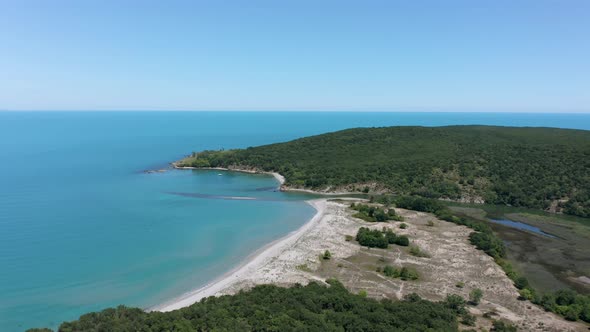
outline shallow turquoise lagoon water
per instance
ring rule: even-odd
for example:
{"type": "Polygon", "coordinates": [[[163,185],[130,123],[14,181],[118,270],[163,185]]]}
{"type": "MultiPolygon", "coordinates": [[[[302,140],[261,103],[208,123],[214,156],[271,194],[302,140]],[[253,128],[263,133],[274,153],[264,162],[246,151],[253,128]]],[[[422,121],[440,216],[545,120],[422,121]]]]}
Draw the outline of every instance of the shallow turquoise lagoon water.
{"type": "Polygon", "coordinates": [[[192,151],[261,145],[346,128],[364,126],[478,124],[545,126],[590,129],[590,115],[425,113],[343,113],[201,112],[197,113],[127,112],[0,112],[0,331],[19,331],[36,326],[57,327],[61,321],[76,319],[80,314],[119,304],[149,307],[201,286],[224,273],[261,246],[298,228],[315,213],[304,201],[310,196],[282,193],[267,189],[277,186],[276,180],[268,176],[210,171],[171,171],[146,175],[143,170],[160,168],[192,151]],[[217,196],[247,196],[256,200],[223,200],[217,196]]]}

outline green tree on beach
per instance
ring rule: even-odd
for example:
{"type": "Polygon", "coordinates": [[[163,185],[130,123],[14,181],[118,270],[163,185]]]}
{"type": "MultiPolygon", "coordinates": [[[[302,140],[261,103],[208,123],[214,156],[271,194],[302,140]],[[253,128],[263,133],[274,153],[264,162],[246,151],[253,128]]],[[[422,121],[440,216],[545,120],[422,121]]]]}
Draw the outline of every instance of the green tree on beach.
{"type": "Polygon", "coordinates": [[[478,305],[480,302],[483,296],[483,291],[477,287],[470,292],[469,297],[471,304],[476,305],[478,305]]]}
{"type": "Polygon", "coordinates": [[[399,235],[401,236],[397,236],[395,240],[395,244],[402,246],[408,246],[410,241],[408,237],[404,235],[399,235]]]}
{"type": "Polygon", "coordinates": [[[386,248],[388,247],[388,240],[382,232],[378,230],[372,230],[368,228],[362,227],[358,231],[356,237],[357,242],[358,241],[360,245],[369,247],[386,248]]]}

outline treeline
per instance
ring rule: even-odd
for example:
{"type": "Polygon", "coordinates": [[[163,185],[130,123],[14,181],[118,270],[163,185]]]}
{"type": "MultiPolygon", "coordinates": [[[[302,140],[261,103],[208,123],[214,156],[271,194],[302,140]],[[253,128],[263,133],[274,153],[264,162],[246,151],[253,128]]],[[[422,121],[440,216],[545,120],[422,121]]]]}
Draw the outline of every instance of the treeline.
{"type": "Polygon", "coordinates": [[[542,307],[546,310],[556,313],[569,320],[574,321],[580,319],[590,323],[590,296],[579,294],[572,290],[562,290],[552,293],[540,294],[531,286],[526,278],[518,274],[506,259],[506,249],[502,240],[496,236],[488,225],[484,222],[468,218],[455,216],[441,201],[419,197],[405,197],[393,198],[387,197],[378,197],[374,200],[394,204],[398,207],[413,210],[434,213],[438,218],[474,229],[469,236],[469,240],[478,249],[493,257],[496,263],[501,266],[505,273],[519,290],[521,300],[528,300],[542,307]]]}
{"type": "Polygon", "coordinates": [[[421,299],[418,295],[412,294],[402,301],[383,300],[379,301],[350,293],[337,280],[328,280],[330,286],[326,287],[313,282],[305,286],[298,285],[288,289],[270,285],[256,286],[251,290],[230,296],[210,297],[188,307],[170,312],[146,312],[140,309],[121,306],[83,315],[78,320],[61,324],[59,332],[104,331],[120,332],[133,331],[153,332],[168,331],[337,331],[458,331],[457,312],[446,302],[432,302],[421,299]]]}
{"type": "Polygon", "coordinates": [[[365,192],[371,189],[380,189],[402,195],[417,195],[428,198],[482,198],[486,203],[546,209],[554,202],[563,199],[559,205],[565,213],[590,218],[590,131],[543,128],[524,128],[481,126],[451,126],[446,127],[397,127],[352,129],[247,149],[195,153],[180,163],[187,166],[207,167],[250,166],[266,171],[276,171],[285,176],[287,185],[315,189],[340,187],[365,192]]]}

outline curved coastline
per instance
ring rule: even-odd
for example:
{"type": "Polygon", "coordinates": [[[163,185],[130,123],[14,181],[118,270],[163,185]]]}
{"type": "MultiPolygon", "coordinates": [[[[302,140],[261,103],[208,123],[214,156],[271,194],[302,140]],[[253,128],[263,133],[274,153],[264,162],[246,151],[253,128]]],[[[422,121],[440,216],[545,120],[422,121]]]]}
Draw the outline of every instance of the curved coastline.
{"type": "Polygon", "coordinates": [[[316,214],[308,221],[298,229],[268,244],[257,250],[242,261],[239,265],[212,282],[202,287],[184,294],[167,302],[145,309],[148,311],[157,311],[164,312],[171,311],[186,307],[207,297],[214,296],[223,290],[244,279],[249,275],[256,271],[270,260],[278,256],[286,249],[298,241],[300,237],[313,228],[324,215],[326,203],[326,199],[320,199],[316,200],[305,201],[317,210],[316,214]]]}
{"type": "Polygon", "coordinates": [[[183,166],[179,166],[175,163],[171,163],[172,167],[176,169],[185,170],[213,170],[232,171],[253,174],[265,174],[272,175],[279,183],[281,190],[285,182],[285,177],[280,174],[276,172],[269,172],[261,171],[254,169],[231,168],[215,167],[197,167],[183,166]]]}
{"type": "Polygon", "coordinates": [[[286,181],[284,176],[277,172],[273,172],[261,171],[257,169],[236,168],[214,167],[200,167],[182,166],[178,166],[176,162],[170,164],[174,169],[185,170],[212,170],[229,171],[253,174],[263,174],[272,175],[279,183],[279,190],[286,192],[293,192],[306,193],[320,195],[339,195],[358,194],[358,192],[338,191],[318,191],[310,189],[296,188],[288,187],[285,183],[286,181]]]}

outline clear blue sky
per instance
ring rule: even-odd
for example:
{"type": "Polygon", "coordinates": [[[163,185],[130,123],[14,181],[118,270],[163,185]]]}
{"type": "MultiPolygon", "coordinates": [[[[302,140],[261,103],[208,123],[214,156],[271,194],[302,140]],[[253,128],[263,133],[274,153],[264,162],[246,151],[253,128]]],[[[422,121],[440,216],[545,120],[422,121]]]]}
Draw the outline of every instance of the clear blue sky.
{"type": "Polygon", "coordinates": [[[590,111],[590,1],[553,0],[425,1],[258,1],[254,0],[232,1],[58,1],[0,0],[0,109],[109,110],[123,109],[144,110],[160,109],[195,110],[236,109],[269,110],[385,110],[590,111]]]}

